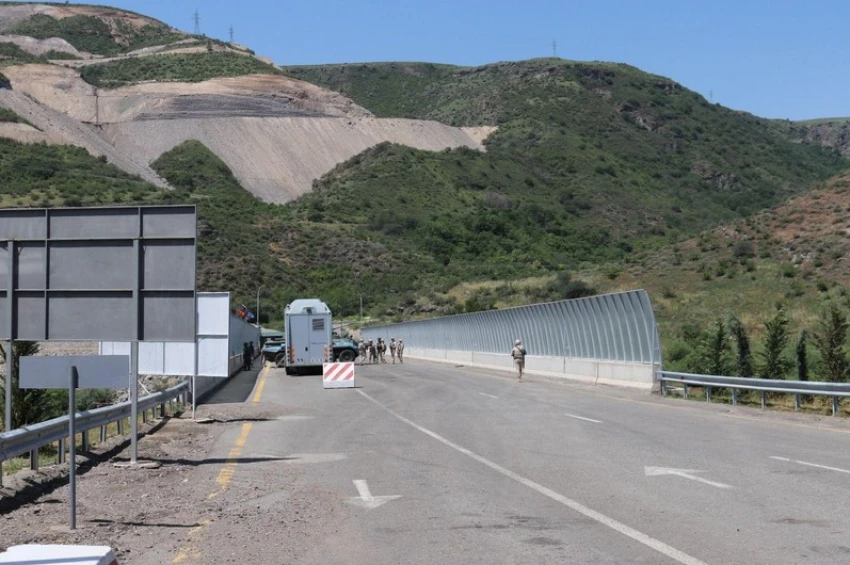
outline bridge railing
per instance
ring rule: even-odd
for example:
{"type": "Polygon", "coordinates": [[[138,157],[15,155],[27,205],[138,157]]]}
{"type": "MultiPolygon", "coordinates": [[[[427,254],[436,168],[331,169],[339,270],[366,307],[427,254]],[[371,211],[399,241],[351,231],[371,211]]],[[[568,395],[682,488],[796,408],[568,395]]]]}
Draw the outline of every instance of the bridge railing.
{"type": "MultiPolygon", "coordinates": [[[[51,420],[12,430],[0,434],[0,464],[25,453],[30,453],[30,467],[37,470],[39,460],[38,453],[39,449],[55,442],[59,443],[57,462],[62,463],[65,457],[65,444],[68,440],[69,428],[69,416],[63,416],[51,420]]],[[[118,422],[118,433],[123,435],[123,420],[131,417],[131,403],[128,401],[109,406],[78,413],[75,420],[76,432],[82,434],[84,452],[88,450],[89,430],[100,428],[100,437],[103,442],[106,438],[106,426],[111,423],[118,422]]],[[[190,387],[187,381],[166,390],[143,397],[138,399],[138,410],[145,421],[151,411],[151,417],[155,417],[158,406],[162,417],[166,414],[166,405],[187,394],[190,387]]]]}
{"type": "Polygon", "coordinates": [[[686,398],[689,393],[689,387],[696,386],[704,389],[706,394],[706,401],[710,402],[713,389],[724,388],[732,390],[732,404],[736,406],[738,402],[739,390],[760,391],[762,408],[766,408],[768,392],[794,395],[794,406],[796,411],[800,408],[800,395],[826,396],[832,399],[832,414],[837,415],[841,398],[850,397],[850,383],[836,383],[813,381],[801,381],[719,376],[666,371],[659,371],[656,378],[660,382],[662,395],[668,394],[672,390],[669,383],[678,383],[684,386],[680,389],[686,398]]]}

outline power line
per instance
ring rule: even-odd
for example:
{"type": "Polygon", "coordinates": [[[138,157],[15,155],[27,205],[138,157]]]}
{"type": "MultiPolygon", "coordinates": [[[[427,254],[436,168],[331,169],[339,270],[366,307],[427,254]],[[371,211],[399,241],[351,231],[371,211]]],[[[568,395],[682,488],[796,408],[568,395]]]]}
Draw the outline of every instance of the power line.
{"type": "Polygon", "coordinates": [[[201,34],[200,22],[201,18],[198,10],[196,9],[194,13],[193,20],[194,18],[194,32],[197,36],[201,34]]]}
{"type": "Polygon", "coordinates": [[[231,25],[229,29],[229,38],[231,45],[234,41],[234,27],[231,25]]]}

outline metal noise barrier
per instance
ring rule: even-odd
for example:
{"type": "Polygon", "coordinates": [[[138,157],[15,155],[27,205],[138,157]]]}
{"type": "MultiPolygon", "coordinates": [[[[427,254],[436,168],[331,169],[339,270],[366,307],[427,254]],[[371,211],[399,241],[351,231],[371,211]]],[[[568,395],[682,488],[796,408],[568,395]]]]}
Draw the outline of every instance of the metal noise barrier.
{"type": "Polygon", "coordinates": [[[661,354],[655,318],[649,297],[644,289],[526,306],[364,328],[362,332],[365,339],[390,338],[402,339],[409,348],[487,353],[508,353],[516,339],[522,339],[530,355],[599,360],[652,365],[661,365],[661,354]]]}
{"type": "MultiPolygon", "coordinates": [[[[68,416],[64,416],[0,434],[0,463],[16,456],[27,453],[54,442],[67,438],[69,431],[68,416]]],[[[127,401],[119,404],[78,413],[76,417],[76,433],[81,433],[113,422],[131,417],[131,402],[127,401]]],[[[189,391],[189,382],[184,382],[172,388],[138,399],[138,410],[142,412],[163,404],[189,391]]]]}

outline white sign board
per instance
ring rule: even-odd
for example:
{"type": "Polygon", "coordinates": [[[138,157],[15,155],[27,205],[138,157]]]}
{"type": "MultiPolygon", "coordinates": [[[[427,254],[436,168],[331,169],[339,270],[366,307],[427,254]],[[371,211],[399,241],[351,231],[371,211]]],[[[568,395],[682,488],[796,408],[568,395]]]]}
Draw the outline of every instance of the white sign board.
{"type": "Polygon", "coordinates": [[[129,357],[120,355],[98,356],[24,356],[20,358],[20,389],[65,389],[69,388],[71,368],[76,366],[79,378],[77,389],[122,388],[127,387],[129,375],[129,357]]]}
{"type": "MultiPolygon", "coordinates": [[[[139,343],[139,374],[189,376],[193,375],[211,377],[228,377],[231,372],[229,368],[230,310],[230,293],[197,293],[197,333],[198,361],[197,373],[195,373],[195,344],[188,342],[179,342],[143,341],[139,343]]],[[[105,342],[100,342],[100,355],[130,355],[130,342],[105,342]]]]}

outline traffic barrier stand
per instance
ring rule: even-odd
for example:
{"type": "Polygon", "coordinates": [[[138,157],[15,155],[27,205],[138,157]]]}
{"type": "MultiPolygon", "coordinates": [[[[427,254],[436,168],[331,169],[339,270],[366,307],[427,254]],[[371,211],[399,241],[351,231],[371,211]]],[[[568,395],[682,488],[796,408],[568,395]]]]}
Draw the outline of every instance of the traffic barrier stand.
{"type": "Polygon", "coordinates": [[[0,564],[7,564],[11,565],[20,564],[34,565],[41,564],[84,565],[120,565],[111,547],[99,546],[47,545],[21,545],[11,547],[0,555],[0,564]]]}
{"type": "Polygon", "coordinates": [[[350,362],[345,363],[327,363],[323,364],[323,388],[327,389],[338,388],[355,388],[355,382],[354,378],[355,368],[355,364],[350,362]]]}

